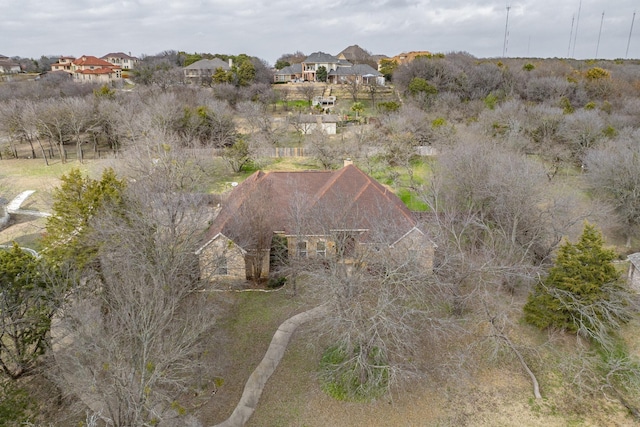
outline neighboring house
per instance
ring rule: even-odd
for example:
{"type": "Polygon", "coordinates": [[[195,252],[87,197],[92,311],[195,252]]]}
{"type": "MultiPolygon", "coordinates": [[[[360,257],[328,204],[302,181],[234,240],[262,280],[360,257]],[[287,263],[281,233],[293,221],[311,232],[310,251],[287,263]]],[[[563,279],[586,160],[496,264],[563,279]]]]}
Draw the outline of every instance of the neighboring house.
{"type": "Polygon", "coordinates": [[[203,245],[197,252],[201,268],[201,278],[205,280],[238,280],[267,278],[276,253],[289,257],[312,258],[338,256],[345,262],[353,260],[360,251],[372,251],[400,256],[418,256],[424,269],[433,269],[434,245],[419,227],[413,214],[394,193],[351,164],[335,171],[256,172],[232,190],[206,234],[203,245]]]}
{"type": "Polygon", "coordinates": [[[84,55],[78,58],[67,56],[60,57],[57,62],[51,65],[51,72],[65,72],[71,75],[74,81],[80,82],[101,83],[108,83],[121,80],[122,76],[122,68],[119,66],[93,56],[84,55]]]}
{"type": "Polygon", "coordinates": [[[404,52],[389,59],[395,60],[399,65],[406,64],[412,61],[418,57],[425,56],[431,56],[432,54],[427,51],[413,51],[409,52],[404,52]]]}
{"type": "Polygon", "coordinates": [[[304,134],[309,134],[318,129],[329,135],[335,135],[337,132],[337,124],[340,120],[339,116],[330,114],[308,115],[302,114],[296,118],[297,122],[297,129],[304,134]]]}
{"type": "Polygon", "coordinates": [[[186,67],[183,68],[185,83],[191,83],[202,84],[206,79],[210,79],[216,72],[219,68],[226,72],[230,70],[232,65],[231,60],[228,63],[218,58],[213,59],[203,59],[195,62],[186,67]]]}
{"type": "Polygon", "coordinates": [[[21,72],[21,66],[6,56],[0,55],[0,74],[13,74],[21,72]]]}
{"type": "Polygon", "coordinates": [[[331,83],[335,83],[339,84],[344,83],[350,83],[354,82],[357,84],[376,84],[381,86],[385,86],[385,78],[381,73],[367,64],[356,64],[351,66],[342,66],[328,73],[328,81],[331,83]]]}
{"type": "Polygon", "coordinates": [[[139,59],[128,54],[121,52],[116,53],[110,53],[101,57],[101,59],[118,66],[125,70],[129,70],[134,69],[139,59]]]}
{"type": "Polygon", "coordinates": [[[73,61],[77,58],[69,56],[61,56],[56,63],[51,64],[51,71],[63,71],[73,75],[72,67],[73,61]]]}
{"type": "Polygon", "coordinates": [[[94,56],[84,55],[72,61],[71,69],[74,80],[79,82],[102,83],[107,83],[122,80],[122,68],[94,56]]]}
{"type": "Polygon", "coordinates": [[[283,68],[274,72],[274,82],[294,82],[302,80],[302,63],[297,63],[283,68]]]}
{"type": "Polygon", "coordinates": [[[329,83],[341,83],[372,84],[385,85],[385,80],[383,75],[371,66],[365,63],[359,63],[353,64],[347,60],[338,58],[322,52],[317,52],[312,54],[303,61],[302,66],[302,79],[309,81],[317,82],[317,71],[323,65],[327,71],[327,79],[329,83]]]}
{"type": "Polygon", "coordinates": [[[316,73],[320,67],[325,67],[327,73],[337,69],[340,64],[345,62],[329,54],[322,52],[315,52],[308,56],[302,63],[302,76],[303,80],[315,82],[316,80],[316,73]]]}
{"type": "Polygon", "coordinates": [[[640,253],[636,253],[630,254],[627,258],[630,263],[628,273],[628,281],[631,288],[637,292],[640,292],[640,253]]]}

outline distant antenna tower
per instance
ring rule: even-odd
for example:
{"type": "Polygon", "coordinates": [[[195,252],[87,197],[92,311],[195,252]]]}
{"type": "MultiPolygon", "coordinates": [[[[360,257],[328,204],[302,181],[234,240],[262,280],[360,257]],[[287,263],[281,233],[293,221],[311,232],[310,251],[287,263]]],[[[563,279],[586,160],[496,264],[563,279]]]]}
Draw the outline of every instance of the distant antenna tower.
{"type": "Polygon", "coordinates": [[[631,27],[630,29],[628,41],[626,51],[625,58],[629,57],[628,56],[629,47],[631,39],[633,28],[634,21],[635,19],[636,11],[634,11],[632,19],[631,27]]]}
{"type": "Polygon", "coordinates": [[[581,8],[582,0],[580,0],[579,5],[579,7],[576,22],[576,27],[574,36],[574,40],[572,53],[572,57],[576,58],[575,57],[575,51],[577,39],[579,23],[581,11],[581,8]]]}
{"type": "Polygon", "coordinates": [[[569,58],[570,57],[571,47],[573,36],[573,28],[575,19],[575,15],[576,14],[572,15],[571,28],[569,42],[567,54],[567,58],[569,58]]]}
{"type": "Polygon", "coordinates": [[[508,40],[508,26],[510,6],[511,5],[507,5],[506,8],[507,12],[506,17],[505,31],[504,36],[503,51],[503,55],[501,56],[505,57],[507,52],[508,40]]]}
{"type": "Polygon", "coordinates": [[[595,59],[597,59],[601,35],[603,23],[605,13],[603,10],[602,14],[600,26],[599,33],[597,41],[597,45],[596,50],[595,59]]]}
{"type": "Polygon", "coordinates": [[[571,31],[569,31],[569,46],[567,49],[567,57],[568,59],[571,55],[571,40],[573,40],[573,23],[574,23],[576,19],[576,15],[574,14],[572,15],[571,16],[571,31]]]}

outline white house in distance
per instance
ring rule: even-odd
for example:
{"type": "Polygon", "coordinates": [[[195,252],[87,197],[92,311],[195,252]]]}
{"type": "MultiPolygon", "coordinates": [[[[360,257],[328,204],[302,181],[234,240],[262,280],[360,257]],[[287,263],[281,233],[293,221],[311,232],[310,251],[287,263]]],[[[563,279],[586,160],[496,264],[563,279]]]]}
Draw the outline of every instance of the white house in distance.
{"type": "Polygon", "coordinates": [[[115,53],[110,53],[100,58],[112,64],[120,67],[124,70],[129,70],[134,69],[138,62],[138,58],[131,56],[130,53],[126,54],[122,52],[115,53]]]}

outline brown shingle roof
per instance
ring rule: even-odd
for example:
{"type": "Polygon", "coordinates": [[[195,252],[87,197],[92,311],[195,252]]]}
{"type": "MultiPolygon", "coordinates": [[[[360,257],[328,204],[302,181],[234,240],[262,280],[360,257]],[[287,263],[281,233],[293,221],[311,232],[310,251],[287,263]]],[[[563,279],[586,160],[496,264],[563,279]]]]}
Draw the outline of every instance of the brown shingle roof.
{"type": "Polygon", "coordinates": [[[391,241],[395,241],[417,225],[412,213],[395,194],[353,165],[349,165],[337,171],[256,172],[239,185],[229,194],[228,199],[206,234],[205,243],[221,233],[241,246],[246,235],[255,222],[262,221],[262,228],[268,223],[269,232],[282,231],[291,235],[296,234],[296,227],[301,226],[305,235],[322,234],[329,229],[368,230],[382,225],[391,241]],[[246,219],[247,213],[264,218],[246,219]]]}

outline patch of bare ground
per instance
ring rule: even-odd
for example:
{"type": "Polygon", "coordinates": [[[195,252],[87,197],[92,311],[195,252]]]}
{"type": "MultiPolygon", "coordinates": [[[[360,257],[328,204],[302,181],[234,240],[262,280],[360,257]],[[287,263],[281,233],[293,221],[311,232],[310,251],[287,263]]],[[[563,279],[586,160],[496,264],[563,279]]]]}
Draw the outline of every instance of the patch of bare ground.
{"type": "Polygon", "coordinates": [[[218,325],[215,335],[210,337],[209,349],[206,354],[207,365],[211,367],[210,371],[203,374],[203,401],[197,405],[198,418],[204,425],[209,426],[222,422],[231,415],[241,396],[247,379],[263,357],[276,330],[283,321],[304,310],[288,293],[286,289],[273,292],[228,292],[214,293],[213,298],[224,307],[225,312],[218,325]]]}
{"type": "Polygon", "coordinates": [[[456,374],[454,370],[412,380],[402,389],[369,403],[339,402],[322,392],[317,376],[319,356],[323,349],[312,329],[306,326],[295,334],[280,365],[265,387],[258,407],[246,426],[303,426],[308,427],[333,426],[337,427],[364,426],[378,427],[395,426],[439,426],[443,427],[466,426],[480,427],[509,426],[555,427],[566,426],[629,426],[636,425],[623,407],[600,396],[584,396],[560,378],[556,365],[562,357],[569,357],[573,352],[576,341],[568,337],[560,337],[562,352],[547,355],[542,348],[540,358],[534,365],[542,385],[543,400],[536,400],[533,396],[531,382],[519,363],[509,353],[490,361],[478,361],[476,371],[456,374]]]}

